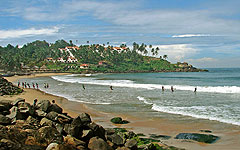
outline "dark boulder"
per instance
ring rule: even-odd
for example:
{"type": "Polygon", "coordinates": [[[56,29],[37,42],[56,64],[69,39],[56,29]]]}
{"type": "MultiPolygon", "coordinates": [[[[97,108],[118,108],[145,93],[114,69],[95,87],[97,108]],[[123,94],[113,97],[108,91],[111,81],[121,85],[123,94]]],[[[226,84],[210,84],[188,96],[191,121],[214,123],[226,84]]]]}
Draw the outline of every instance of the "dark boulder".
{"type": "Polygon", "coordinates": [[[52,111],[56,112],[60,114],[62,113],[63,109],[56,104],[51,104],[47,110],[47,112],[51,112],[52,111]]]}
{"type": "Polygon", "coordinates": [[[45,112],[47,112],[47,111],[51,104],[49,100],[41,100],[37,102],[36,107],[36,108],[41,110],[45,112]]]}
{"type": "Polygon", "coordinates": [[[2,105],[8,110],[13,106],[12,103],[12,101],[10,100],[0,100],[0,104],[2,105]]]}
{"type": "Polygon", "coordinates": [[[120,137],[122,136],[120,136],[116,133],[115,133],[111,135],[107,135],[107,139],[116,145],[119,146],[123,145],[124,143],[123,139],[120,137]]]}
{"type": "Polygon", "coordinates": [[[20,113],[25,113],[25,114],[33,116],[35,113],[33,108],[29,103],[25,102],[18,102],[18,108],[20,113]]]}
{"type": "Polygon", "coordinates": [[[103,139],[104,140],[106,140],[105,135],[105,130],[102,126],[95,124],[97,123],[91,122],[93,123],[90,123],[88,127],[93,131],[95,137],[96,136],[97,136],[103,139]]]}
{"type": "Polygon", "coordinates": [[[112,123],[117,124],[126,124],[130,122],[126,120],[122,120],[122,118],[120,117],[114,117],[116,118],[112,118],[111,121],[112,123]]]}
{"type": "Polygon", "coordinates": [[[113,150],[113,148],[108,145],[103,139],[96,137],[92,137],[94,138],[91,138],[89,142],[88,147],[90,150],[113,150]]]}
{"type": "Polygon", "coordinates": [[[7,125],[11,124],[11,119],[5,116],[1,115],[0,116],[0,124],[3,125],[7,125]]]}
{"type": "Polygon", "coordinates": [[[212,143],[216,142],[219,138],[220,137],[209,134],[206,134],[192,133],[182,133],[178,134],[175,138],[176,139],[187,139],[194,140],[199,142],[208,143],[212,143]]]}
{"type": "Polygon", "coordinates": [[[25,102],[25,99],[21,98],[17,98],[16,100],[12,102],[13,107],[14,106],[18,106],[18,103],[21,102],[25,102]]]}
{"type": "Polygon", "coordinates": [[[63,137],[55,128],[47,126],[43,126],[45,127],[40,128],[38,131],[37,137],[36,138],[38,142],[39,143],[43,146],[45,146],[49,145],[49,144],[54,142],[55,143],[62,143],[63,141],[63,137]]]}
{"type": "Polygon", "coordinates": [[[137,150],[138,149],[137,146],[137,141],[134,139],[129,139],[131,140],[127,140],[126,144],[125,142],[125,147],[126,147],[132,150],[137,150]]]}

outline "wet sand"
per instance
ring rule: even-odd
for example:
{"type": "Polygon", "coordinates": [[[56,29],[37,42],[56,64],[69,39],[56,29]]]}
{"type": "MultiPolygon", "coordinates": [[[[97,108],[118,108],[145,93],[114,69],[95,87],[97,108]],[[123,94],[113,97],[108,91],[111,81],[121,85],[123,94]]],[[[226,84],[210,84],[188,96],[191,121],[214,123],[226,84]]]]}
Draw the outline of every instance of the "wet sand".
{"type": "MultiPolygon", "coordinates": [[[[32,104],[34,99],[42,100],[41,99],[55,100],[57,104],[61,106],[64,110],[66,112],[73,117],[77,116],[79,113],[84,112],[89,113],[93,121],[101,125],[105,128],[112,127],[121,127],[126,128],[135,132],[136,133],[142,133],[148,136],[151,134],[164,135],[172,136],[169,140],[161,140],[161,142],[170,146],[175,146],[181,148],[197,150],[210,150],[214,149],[223,150],[232,150],[239,149],[240,145],[239,138],[240,140],[240,126],[237,126],[219,122],[201,119],[196,119],[196,121],[187,122],[189,121],[181,122],[173,121],[166,118],[150,118],[139,116],[133,116],[129,114],[118,114],[101,112],[93,109],[84,104],[77,102],[69,101],[65,98],[45,93],[39,90],[29,89],[24,89],[24,92],[22,94],[13,96],[1,96],[6,99],[14,100],[19,97],[27,99],[25,100],[32,104]],[[184,140],[177,140],[173,138],[179,133],[201,133],[200,130],[204,130],[211,130],[213,135],[220,136],[220,140],[215,143],[211,144],[205,144],[197,142],[184,140]],[[126,120],[130,121],[130,124],[120,125],[115,125],[110,122],[110,118],[119,116],[126,120]]],[[[63,75],[65,74],[53,73],[47,73],[45,74],[38,74],[27,76],[19,76],[7,77],[6,79],[11,82],[16,81],[21,78],[29,78],[45,76],[59,75],[63,75]]]]}

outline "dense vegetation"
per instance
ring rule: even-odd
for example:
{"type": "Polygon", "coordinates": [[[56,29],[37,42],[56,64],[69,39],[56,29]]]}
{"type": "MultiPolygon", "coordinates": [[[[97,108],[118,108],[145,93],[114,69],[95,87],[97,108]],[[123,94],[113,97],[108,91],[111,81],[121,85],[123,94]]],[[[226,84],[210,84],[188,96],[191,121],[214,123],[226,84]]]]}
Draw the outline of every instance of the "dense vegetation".
{"type": "Polygon", "coordinates": [[[29,68],[36,68],[46,66],[48,70],[62,71],[79,72],[86,70],[79,67],[82,64],[87,64],[90,66],[86,69],[89,71],[100,72],[140,72],[163,71],[174,71],[177,67],[166,60],[167,55],[161,56],[158,58],[146,56],[149,53],[154,56],[154,55],[158,55],[159,48],[152,48],[152,44],[147,47],[151,49],[151,51],[146,51],[147,45],[143,44],[139,45],[134,42],[131,50],[124,44],[119,46],[123,49],[120,51],[114,50],[113,46],[107,45],[91,44],[83,45],[79,46],[79,49],[70,51],[78,61],[73,63],[66,63],[55,61],[48,61],[45,59],[50,57],[54,60],[57,60],[58,58],[62,58],[66,60],[70,55],[70,52],[62,51],[58,48],[64,48],[67,46],[76,46],[70,41],[69,43],[63,40],[59,40],[54,43],[50,43],[50,44],[45,41],[36,41],[27,44],[20,48],[17,46],[13,46],[9,44],[5,47],[0,47],[0,69],[7,71],[23,71],[23,67],[26,66],[29,68]],[[99,65],[100,60],[101,61],[105,62],[101,65],[99,65]]]}

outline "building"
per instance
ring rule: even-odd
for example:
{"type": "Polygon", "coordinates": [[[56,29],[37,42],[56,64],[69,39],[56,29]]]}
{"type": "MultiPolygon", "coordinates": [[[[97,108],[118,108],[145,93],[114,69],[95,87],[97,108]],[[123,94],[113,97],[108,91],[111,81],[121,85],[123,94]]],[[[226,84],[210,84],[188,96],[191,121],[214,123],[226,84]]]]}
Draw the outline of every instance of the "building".
{"type": "Polygon", "coordinates": [[[89,65],[87,64],[81,64],[80,67],[82,69],[88,69],[89,67],[89,65]]]}

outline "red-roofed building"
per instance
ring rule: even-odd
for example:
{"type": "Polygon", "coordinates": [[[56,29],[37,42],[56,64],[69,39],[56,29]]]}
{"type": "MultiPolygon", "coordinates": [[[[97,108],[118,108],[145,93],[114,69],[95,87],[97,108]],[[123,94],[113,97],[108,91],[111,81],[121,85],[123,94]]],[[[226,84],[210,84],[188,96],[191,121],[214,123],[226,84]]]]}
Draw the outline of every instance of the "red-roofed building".
{"type": "Polygon", "coordinates": [[[88,69],[89,67],[89,65],[87,64],[81,64],[80,67],[82,69],[88,69]]]}

